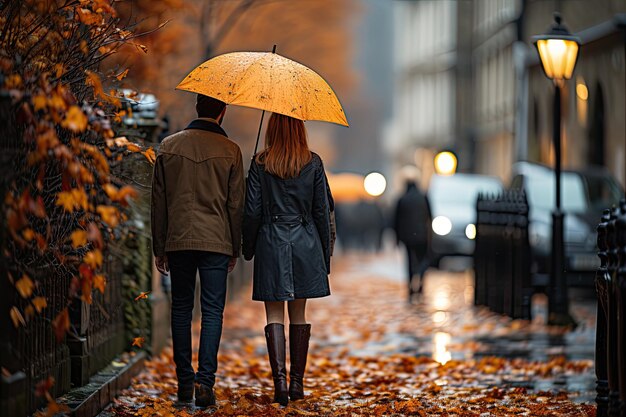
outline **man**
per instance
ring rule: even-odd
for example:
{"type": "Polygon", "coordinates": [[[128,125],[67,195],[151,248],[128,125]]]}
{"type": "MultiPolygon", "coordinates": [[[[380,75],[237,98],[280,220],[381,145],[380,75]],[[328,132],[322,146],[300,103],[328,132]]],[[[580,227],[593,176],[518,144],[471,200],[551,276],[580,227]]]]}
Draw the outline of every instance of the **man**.
{"type": "Polygon", "coordinates": [[[216,404],[213,391],[221,333],[226,291],[227,273],[232,271],[240,252],[244,188],[242,155],[239,147],[229,139],[220,125],[227,109],[224,102],[198,94],[196,106],[198,117],[184,130],[165,138],[161,144],[155,164],[152,186],[152,236],[156,267],[162,273],[171,272],[171,326],[178,387],[178,401],[191,402],[195,393],[195,404],[201,408],[216,404]],[[196,278],[198,271],[201,285],[201,308],[202,314],[198,370],[195,374],[192,365],[191,324],[196,278]]]}
{"type": "Polygon", "coordinates": [[[397,203],[394,221],[394,227],[398,243],[402,242],[405,246],[407,251],[408,265],[408,301],[411,302],[414,294],[413,279],[415,275],[419,275],[418,294],[422,294],[423,286],[423,277],[429,265],[428,250],[430,239],[430,230],[431,216],[428,198],[417,188],[416,181],[419,175],[416,169],[407,168],[402,171],[406,179],[406,191],[397,203]]]}

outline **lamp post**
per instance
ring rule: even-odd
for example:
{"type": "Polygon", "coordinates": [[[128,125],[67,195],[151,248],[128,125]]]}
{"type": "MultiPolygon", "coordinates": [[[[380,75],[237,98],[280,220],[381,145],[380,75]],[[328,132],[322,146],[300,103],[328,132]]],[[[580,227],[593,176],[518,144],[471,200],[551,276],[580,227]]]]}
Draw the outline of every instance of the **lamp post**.
{"type": "Polygon", "coordinates": [[[553,141],[555,161],[555,208],[552,214],[552,252],[549,303],[549,323],[559,325],[567,325],[575,323],[569,313],[569,300],[567,294],[567,285],[564,273],[564,214],[561,209],[561,89],[564,85],[565,81],[571,78],[578,56],[580,40],[571,34],[563,24],[560,14],[554,13],[555,22],[546,34],[533,36],[533,42],[538,51],[544,73],[554,84],[553,125],[553,141]]]}

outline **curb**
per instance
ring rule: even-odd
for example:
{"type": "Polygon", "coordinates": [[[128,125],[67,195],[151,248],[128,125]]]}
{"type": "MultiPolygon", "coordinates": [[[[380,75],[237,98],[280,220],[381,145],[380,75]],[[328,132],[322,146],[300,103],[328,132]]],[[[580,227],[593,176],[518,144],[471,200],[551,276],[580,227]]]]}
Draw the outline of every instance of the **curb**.
{"type": "Polygon", "coordinates": [[[147,355],[145,351],[140,351],[129,359],[128,363],[119,366],[119,357],[114,360],[106,367],[92,377],[87,385],[72,390],[56,400],[61,404],[66,404],[70,409],[69,416],[74,417],[92,417],[97,415],[106,408],[121,391],[129,386],[132,378],[138,374],[143,368],[147,355]]]}

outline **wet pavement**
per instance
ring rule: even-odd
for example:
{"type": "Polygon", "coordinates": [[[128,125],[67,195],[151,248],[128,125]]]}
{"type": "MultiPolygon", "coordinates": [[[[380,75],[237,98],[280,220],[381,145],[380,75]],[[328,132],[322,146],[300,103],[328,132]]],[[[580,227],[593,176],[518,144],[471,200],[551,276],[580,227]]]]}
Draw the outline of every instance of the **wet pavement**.
{"type": "MultiPolygon", "coordinates": [[[[515,320],[490,312],[487,308],[474,306],[473,272],[469,270],[461,272],[451,272],[429,269],[424,279],[424,291],[422,297],[414,297],[411,304],[408,303],[406,278],[403,254],[397,251],[389,251],[377,256],[365,256],[353,253],[345,257],[341,278],[346,284],[363,280],[384,280],[386,286],[374,294],[362,294],[361,290],[372,286],[355,286],[356,297],[367,299],[375,296],[375,302],[356,303],[363,311],[354,311],[356,321],[373,330],[374,337],[360,337],[361,342],[351,345],[351,353],[361,356],[400,353],[421,357],[429,357],[442,364],[452,360],[468,360],[494,356],[509,359],[522,359],[534,362],[546,362],[555,358],[577,361],[587,361],[590,365],[586,372],[535,379],[512,375],[504,381],[514,386],[521,386],[536,390],[563,389],[575,395],[578,401],[592,401],[595,396],[595,377],[592,366],[595,350],[596,302],[591,291],[578,291],[571,303],[570,310],[578,325],[575,329],[564,329],[545,325],[548,314],[547,296],[540,294],[534,295],[532,309],[533,321],[515,320]]],[[[325,341],[332,345],[349,345],[350,337],[340,338],[338,330],[325,341]]],[[[326,315],[314,309],[312,314],[326,315]]]]}
{"type": "MultiPolygon", "coordinates": [[[[408,304],[403,254],[395,249],[378,254],[340,254],[334,259],[331,277],[332,296],[308,301],[307,319],[312,325],[312,336],[306,380],[307,398],[283,408],[271,404],[272,388],[263,332],[265,321],[262,303],[250,301],[250,288],[227,305],[216,388],[218,407],[209,411],[214,415],[338,415],[342,416],[399,415],[451,416],[518,415],[591,416],[595,411],[593,404],[595,380],[593,373],[595,306],[593,298],[573,302],[571,311],[580,324],[575,330],[548,327],[544,324],[547,311],[546,298],[540,295],[533,299],[534,321],[513,320],[473,306],[473,279],[471,271],[457,272],[427,271],[423,295],[408,304]]],[[[103,416],[158,415],[205,415],[209,413],[190,406],[182,409],[175,404],[176,383],[170,348],[148,363],[146,369],[103,416]]],[[[194,322],[194,333],[199,334],[199,324],[194,322]]]]}
{"type": "MultiPolygon", "coordinates": [[[[369,323],[382,321],[380,337],[354,349],[353,353],[359,355],[374,355],[393,352],[431,358],[444,365],[448,360],[467,360],[493,356],[511,359],[522,359],[535,362],[546,362],[557,357],[569,360],[594,362],[595,348],[596,301],[593,289],[573,291],[570,310],[578,325],[574,330],[545,326],[548,314],[547,296],[537,293],[532,300],[533,321],[515,320],[490,312],[487,308],[474,306],[473,271],[451,272],[429,269],[424,279],[424,291],[422,296],[413,298],[412,303],[407,303],[406,288],[407,282],[403,254],[397,251],[389,251],[384,254],[373,256],[352,254],[347,257],[342,279],[358,281],[359,277],[375,277],[388,281],[390,293],[376,300],[385,314],[378,319],[373,317],[369,323]]],[[[514,386],[521,386],[537,390],[563,389],[577,395],[577,401],[592,401],[595,396],[595,376],[591,365],[588,372],[533,380],[513,375],[504,381],[514,386]]]]}

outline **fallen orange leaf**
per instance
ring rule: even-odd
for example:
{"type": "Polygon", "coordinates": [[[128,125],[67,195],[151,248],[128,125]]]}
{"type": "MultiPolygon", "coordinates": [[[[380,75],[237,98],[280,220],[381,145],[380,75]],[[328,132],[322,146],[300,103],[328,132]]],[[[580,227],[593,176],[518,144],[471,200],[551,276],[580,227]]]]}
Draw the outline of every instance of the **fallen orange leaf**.
{"type": "Polygon", "coordinates": [[[137,337],[133,339],[132,346],[136,346],[137,347],[142,348],[145,341],[146,340],[142,337],[137,337]]]}
{"type": "Polygon", "coordinates": [[[150,291],[146,291],[148,292],[142,292],[133,300],[137,301],[143,299],[148,299],[148,295],[152,292],[150,291]]]}
{"type": "Polygon", "coordinates": [[[151,164],[155,164],[154,163],[156,160],[156,156],[155,152],[153,148],[149,148],[145,150],[147,151],[142,152],[142,153],[151,164]]]}

